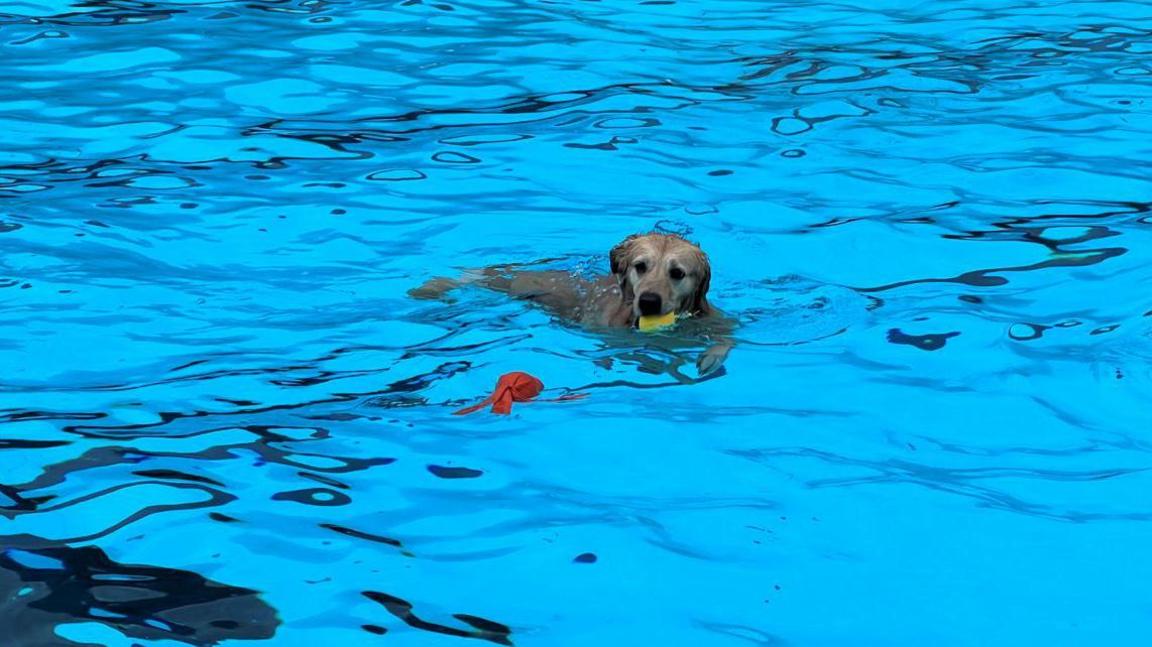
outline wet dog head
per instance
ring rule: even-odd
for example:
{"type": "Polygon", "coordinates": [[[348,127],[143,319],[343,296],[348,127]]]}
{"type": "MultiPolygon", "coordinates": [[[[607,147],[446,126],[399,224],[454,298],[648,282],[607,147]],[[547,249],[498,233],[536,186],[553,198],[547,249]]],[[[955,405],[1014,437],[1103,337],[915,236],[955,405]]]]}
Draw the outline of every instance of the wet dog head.
{"type": "Polygon", "coordinates": [[[630,305],[633,323],[639,316],[673,313],[691,315],[707,314],[711,311],[706,297],[710,282],[711,270],[707,257],[699,247],[677,235],[653,233],[628,237],[610,252],[611,271],[618,279],[625,304],[630,305]]]}

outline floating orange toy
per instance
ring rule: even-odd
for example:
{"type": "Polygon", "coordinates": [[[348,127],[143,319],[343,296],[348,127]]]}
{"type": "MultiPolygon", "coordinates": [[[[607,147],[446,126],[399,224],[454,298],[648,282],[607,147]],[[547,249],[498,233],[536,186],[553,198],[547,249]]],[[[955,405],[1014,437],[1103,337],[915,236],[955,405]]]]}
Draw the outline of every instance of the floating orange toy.
{"type": "MultiPolygon", "coordinates": [[[[458,410],[454,415],[462,415],[472,413],[492,404],[491,412],[498,414],[510,414],[513,402],[527,402],[537,397],[544,389],[543,383],[537,378],[527,373],[521,372],[511,372],[500,377],[492,394],[478,404],[458,410]]],[[[570,400],[580,398],[583,394],[574,394],[561,397],[556,400],[570,400]]]]}

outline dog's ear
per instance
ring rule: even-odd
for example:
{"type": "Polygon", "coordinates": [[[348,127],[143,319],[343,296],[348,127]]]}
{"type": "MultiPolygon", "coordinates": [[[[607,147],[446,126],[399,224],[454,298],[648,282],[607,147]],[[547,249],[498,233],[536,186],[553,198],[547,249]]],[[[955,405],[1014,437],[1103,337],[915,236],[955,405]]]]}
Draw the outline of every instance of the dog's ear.
{"type": "Polygon", "coordinates": [[[633,252],[633,244],[639,236],[637,235],[632,235],[623,240],[612,249],[609,256],[611,272],[621,278],[627,271],[633,252]]]}
{"type": "Polygon", "coordinates": [[[707,294],[710,288],[711,273],[711,269],[709,260],[703,252],[699,252],[699,267],[698,284],[692,297],[691,308],[693,314],[706,315],[711,314],[711,306],[707,299],[707,294]]]}

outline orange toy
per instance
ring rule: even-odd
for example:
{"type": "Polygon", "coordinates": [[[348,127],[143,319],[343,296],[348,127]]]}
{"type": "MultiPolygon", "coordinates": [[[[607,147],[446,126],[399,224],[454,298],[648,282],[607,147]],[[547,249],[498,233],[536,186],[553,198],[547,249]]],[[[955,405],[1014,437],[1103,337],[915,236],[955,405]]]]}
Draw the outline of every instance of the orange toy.
{"type": "MultiPolygon", "coordinates": [[[[532,400],[543,391],[544,385],[539,379],[527,373],[521,372],[511,372],[500,377],[492,394],[479,404],[457,410],[454,415],[462,415],[472,413],[492,404],[491,412],[498,414],[510,414],[513,402],[526,402],[532,400]]],[[[569,400],[584,397],[581,395],[566,395],[557,400],[569,400]]]]}

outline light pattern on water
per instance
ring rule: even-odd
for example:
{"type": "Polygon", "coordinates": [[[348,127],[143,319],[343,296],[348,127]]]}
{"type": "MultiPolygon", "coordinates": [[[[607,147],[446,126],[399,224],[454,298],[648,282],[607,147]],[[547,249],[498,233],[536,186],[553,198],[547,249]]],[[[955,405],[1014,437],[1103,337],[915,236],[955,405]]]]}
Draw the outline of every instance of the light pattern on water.
{"type": "Polygon", "coordinates": [[[1150,424],[1152,273],[1152,5],[1143,2],[684,0],[271,1],[17,0],[0,6],[0,38],[6,79],[0,91],[0,366],[0,629],[3,645],[201,645],[247,638],[278,644],[529,645],[1143,645],[1152,628],[1150,424]],[[414,302],[405,292],[427,278],[486,264],[542,260],[583,275],[606,270],[606,250],[625,235],[654,228],[688,233],[712,256],[714,302],[742,322],[725,374],[696,383],[690,367],[699,347],[665,348],[640,335],[608,338],[562,325],[530,306],[472,289],[453,303],[414,302]],[[579,389],[585,400],[518,405],[510,418],[450,415],[513,369],[537,374],[554,394],[579,389]]]}

